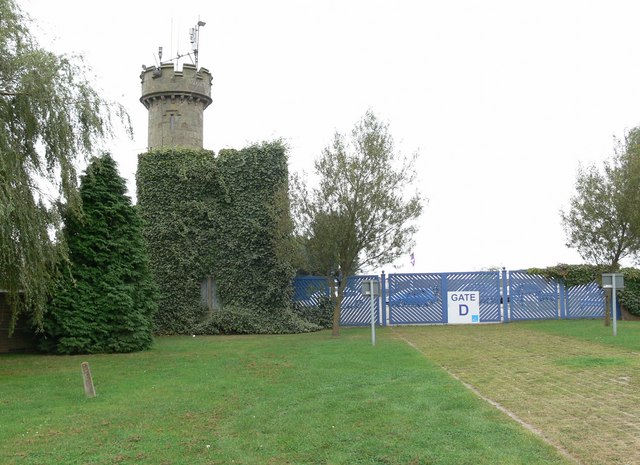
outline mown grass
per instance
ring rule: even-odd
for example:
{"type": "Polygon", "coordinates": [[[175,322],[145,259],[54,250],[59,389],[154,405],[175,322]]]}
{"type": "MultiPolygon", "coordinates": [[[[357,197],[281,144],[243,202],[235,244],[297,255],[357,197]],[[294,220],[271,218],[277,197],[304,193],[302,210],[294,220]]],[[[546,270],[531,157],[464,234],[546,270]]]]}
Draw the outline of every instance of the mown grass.
{"type": "Polygon", "coordinates": [[[522,327],[555,335],[575,338],[592,342],[620,347],[640,352],[640,322],[636,321],[617,321],[617,335],[613,337],[613,331],[612,326],[604,326],[603,320],[589,320],[535,321],[516,323],[522,327]]]}
{"type": "Polygon", "coordinates": [[[602,320],[568,320],[563,321],[521,322],[497,325],[409,327],[393,328],[394,335],[413,344],[431,361],[443,367],[473,387],[484,396],[496,402],[539,431],[550,442],[565,450],[584,464],[640,464],[638,434],[640,427],[640,406],[638,399],[640,382],[640,322],[622,322],[618,328],[618,336],[612,336],[612,327],[604,327],[602,320]]]}
{"type": "Polygon", "coordinates": [[[7,464],[391,464],[566,464],[565,460],[535,436],[483,402],[408,345],[381,332],[376,346],[372,349],[366,329],[344,330],[341,338],[333,338],[326,332],[305,335],[177,338],[159,338],[153,350],[138,354],[71,357],[20,355],[0,356],[0,463],[7,464]],[[83,397],[80,362],[89,360],[98,394],[93,400],[83,397]]]}

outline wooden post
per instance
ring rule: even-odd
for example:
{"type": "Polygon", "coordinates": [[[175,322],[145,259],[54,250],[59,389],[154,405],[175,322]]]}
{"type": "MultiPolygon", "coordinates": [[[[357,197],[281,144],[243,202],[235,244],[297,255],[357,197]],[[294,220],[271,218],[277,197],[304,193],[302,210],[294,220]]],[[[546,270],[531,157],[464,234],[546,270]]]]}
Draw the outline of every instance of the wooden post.
{"type": "Polygon", "coordinates": [[[90,368],[88,362],[83,362],[81,365],[84,383],[84,390],[87,397],[96,397],[96,393],[92,379],[90,368]]]}

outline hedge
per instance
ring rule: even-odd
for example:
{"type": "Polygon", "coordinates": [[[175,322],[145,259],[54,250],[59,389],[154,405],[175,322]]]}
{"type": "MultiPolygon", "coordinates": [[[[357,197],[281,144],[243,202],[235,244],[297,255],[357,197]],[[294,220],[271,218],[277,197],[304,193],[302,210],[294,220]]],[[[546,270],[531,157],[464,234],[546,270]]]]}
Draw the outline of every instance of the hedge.
{"type": "MultiPolygon", "coordinates": [[[[576,265],[559,264],[555,266],[541,269],[537,268],[529,269],[527,273],[534,274],[538,274],[550,278],[554,278],[562,281],[568,286],[583,285],[595,281],[601,284],[601,274],[607,272],[611,272],[608,268],[603,266],[589,265],[584,264],[576,265]]],[[[640,316],[640,270],[633,268],[624,268],[619,271],[624,274],[625,286],[624,290],[619,291],[618,295],[620,302],[628,312],[634,315],[640,316]]]]}

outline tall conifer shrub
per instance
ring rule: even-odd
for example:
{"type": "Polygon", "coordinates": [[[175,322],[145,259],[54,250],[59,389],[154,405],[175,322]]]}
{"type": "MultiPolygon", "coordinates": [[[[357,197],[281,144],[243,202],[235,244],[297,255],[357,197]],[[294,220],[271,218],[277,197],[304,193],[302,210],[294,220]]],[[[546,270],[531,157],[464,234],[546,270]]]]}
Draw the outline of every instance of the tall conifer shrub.
{"type": "Polygon", "coordinates": [[[64,233],[68,242],[70,262],[63,272],[45,323],[45,332],[41,346],[48,351],[67,354],[77,353],[130,352],[149,348],[153,339],[153,315],[157,308],[157,289],[150,272],[140,219],[126,192],[125,180],[118,174],[117,165],[110,155],[92,159],[81,179],[80,194],[82,205],[80,213],[70,209],[65,220],[64,233]]]}

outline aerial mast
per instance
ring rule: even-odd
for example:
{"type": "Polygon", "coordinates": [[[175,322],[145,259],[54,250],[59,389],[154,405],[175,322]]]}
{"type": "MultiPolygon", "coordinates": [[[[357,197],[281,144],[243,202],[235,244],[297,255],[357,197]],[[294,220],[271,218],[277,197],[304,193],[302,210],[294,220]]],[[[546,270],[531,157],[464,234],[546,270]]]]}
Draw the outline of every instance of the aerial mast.
{"type": "Polygon", "coordinates": [[[199,20],[194,28],[190,28],[190,39],[194,61],[196,68],[198,67],[198,62],[199,40],[199,31],[200,27],[207,25],[204,21],[199,20]]]}

